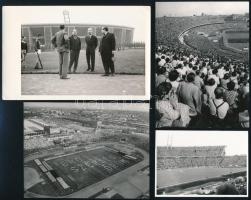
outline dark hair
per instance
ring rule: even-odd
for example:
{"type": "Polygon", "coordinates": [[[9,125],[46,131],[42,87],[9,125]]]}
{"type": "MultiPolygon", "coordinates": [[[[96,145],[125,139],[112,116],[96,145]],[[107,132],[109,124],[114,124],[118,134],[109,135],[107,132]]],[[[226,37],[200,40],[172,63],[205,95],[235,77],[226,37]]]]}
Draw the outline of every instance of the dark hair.
{"type": "Polygon", "coordinates": [[[164,74],[166,72],[166,68],[164,67],[160,67],[158,70],[158,74],[164,74]]]}
{"type": "Polygon", "coordinates": [[[177,65],[177,68],[182,68],[183,65],[180,63],[177,65]]]}
{"type": "Polygon", "coordinates": [[[189,73],[186,78],[188,82],[193,82],[195,79],[195,74],[193,73],[189,73]]]}
{"type": "Polygon", "coordinates": [[[237,74],[235,70],[234,72],[232,72],[231,76],[232,74],[232,76],[236,76],[237,74]]]}
{"type": "Polygon", "coordinates": [[[41,35],[42,34],[37,34],[37,37],[40,37],[41,35]]]}
{"type": "Polygon", "coordinates": [[[232,81],[231,81],[227,83],[227,88],[230,90],[234,90],[235,86],[235,83],[232,81]]]}
{"type": "Polygon", "coordinates": [[[226,73],[223,78],[226,80],[230,78],[230,77],[229,73],[226,73]]]}
{"type": "Polygon", "coordinates": [[[162,82],[162,84],[161,82],[157,88],[157,95],[159,99],[161,99],[165,96],[163,95],[167,95],[170,91],[172,88],[172,87],[171,83],[167,82],[162,82]]]}
{"type": "Polygon", "coordinates": [[[61,30],[65,28],[65,25],[60,25],[59,27],[61,30]]]}
{"type": "Polygon", "coordinates": [[[218,69],[213,69],[212,72],[213,74],[217,74],[218,73],[218,69]]]}
{"type": "Polygon", "coordinates": [[[21,36],[22,40],[25,36],[21,36]]]}
{"type": "Polygon", "coordinates": [[[200,70],[196,70],[196,75],[199,75],[200,74],[200,70]]]}
{"type": "Polygon", "coordinates": [[[195,65],[192,69],[195,71],[199,70],[198,69],[197,65],[196,67],[195,65]]]}
{"type": "Polygon", "coordinates": [[[214,91],[214,92],[216,99],[219,99],[223,97],[224,92],[223,88],[217,87],[214,91]]]}
{"type": "Polygon", "coordinates": [[[207,80],[207,85],[211,86],[215,85],[215,80],[212,78],[211,78],[207,80]]]}
{"type": "Polygon", "coordinates": [[[108,31],[108,27],[103,27],[103,30],[108,31]]]}
{"type": "Polygon", "coordinates": [[[169,72],[169,80],[172,81],[178,80],[177,79],[179,76],[179,72],[178,74],[177,70],[173,70],[169,72]]]}
{"type": "Polygon", "coordinates": [[[169,63],[170,60],[169,57],[166,57],[165,61],[167,62],[165,63],[169,63]]]}

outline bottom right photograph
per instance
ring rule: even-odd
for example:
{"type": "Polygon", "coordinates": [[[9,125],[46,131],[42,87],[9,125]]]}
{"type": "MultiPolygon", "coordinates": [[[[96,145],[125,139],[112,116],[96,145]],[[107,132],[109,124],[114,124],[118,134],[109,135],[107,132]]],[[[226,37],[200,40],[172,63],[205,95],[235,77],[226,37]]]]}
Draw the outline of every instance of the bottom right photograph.
{"type": "Polygon", "coordinates": [[[248,191],[248,131],[189,131],[185,130],[181,131],[164,130],[156,131],[155,160],[155,197],[164,197],[185,196],[189,197],[200,196],[222,196],[248,197],[248,191]]]}

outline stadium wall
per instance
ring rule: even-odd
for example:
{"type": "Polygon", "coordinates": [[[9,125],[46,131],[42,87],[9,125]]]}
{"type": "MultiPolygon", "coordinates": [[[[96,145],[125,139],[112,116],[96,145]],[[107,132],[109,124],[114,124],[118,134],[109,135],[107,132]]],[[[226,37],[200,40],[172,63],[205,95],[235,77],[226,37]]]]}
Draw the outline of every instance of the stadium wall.
{"type": "MultiPolygon", "coordinates": [[[[100,43],[101,37],[102,39],[102,34],[101,30],[103,26],[107,26],[109,30],[109,32],[114,33],[116,40],[116,48],[122,48],[128,45],[133,43],[134,28],[129,27],[121,26],[94,24],[68,24],[70,25],[66,25],[66,31],[70,36],[71,34],[73,29],[77,29],[78,33],[78,35],[80,38],[82,43],[81,48],[86,48],[86,47],[84,40],[86,35],[87,37],[88,32],[87,32],[89,27],[93,28],[93,34],[96,35],[100,43]]],[[[59,29],[60,24],[23,24],[21,27],[21,34],[27,38],[27,40],[29,51],[32,51],[34,48],[35,39],[38,34],[41,34],[41,43],[45,45],[43,50],[52,50],[53,48],[51,41],[52,36],[56,33],[59,29]]]]}

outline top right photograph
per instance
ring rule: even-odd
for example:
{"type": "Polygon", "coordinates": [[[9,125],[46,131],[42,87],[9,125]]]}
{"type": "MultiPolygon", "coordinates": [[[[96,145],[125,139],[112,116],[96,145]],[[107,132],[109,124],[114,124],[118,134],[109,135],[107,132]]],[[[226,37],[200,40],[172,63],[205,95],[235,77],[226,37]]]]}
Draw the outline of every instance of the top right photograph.
{"type": "Polygon", "coordinates": [[[249,128],[249,114],[248,110],[249,98],[249,2],[242,1],[238,2],[156,2],[155,35],[155,70],[156,128],[172,128],[211,129],[244,129],[249,128]]]}

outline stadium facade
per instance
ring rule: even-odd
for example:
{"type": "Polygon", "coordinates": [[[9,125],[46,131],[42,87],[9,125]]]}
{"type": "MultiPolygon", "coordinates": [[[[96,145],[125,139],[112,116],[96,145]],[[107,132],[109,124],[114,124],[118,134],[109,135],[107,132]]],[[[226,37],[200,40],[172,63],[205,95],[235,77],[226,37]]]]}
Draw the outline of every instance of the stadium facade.
{"type": "MultiPolygon", "coordinates": [[[[80,36],[82,48],[85,48],[85,44],[84,40],[88,33],[87,32],[89,27],[93,28],[93,34],[97,36],[98,40],[100,41],[102,34],[101,30],[103,26],[104,26],[108,27],[109,31],[109,32],[114,33],[116,40],[116,48],[120,48],[128,45],[129,44],[133,43],[134,28],[122,26],[109,25],[101,24],[68,24],[70,25],[66,25],[66,31],[70,36],[71,34],[73,29],[77,29],[78,33],[79,38],[80,36]]],[[[57,24],[23,24],[21,27],[21,34],[27,38],[28,46],[28,47],[30,51],[34,49],[34,44],[36,36],[39,34],[41,35],[41,43],[44,44],[44,50],[52,50],[53,48],[51,41],[52,36],[59,30],[60,23],[57,24]]]]}

